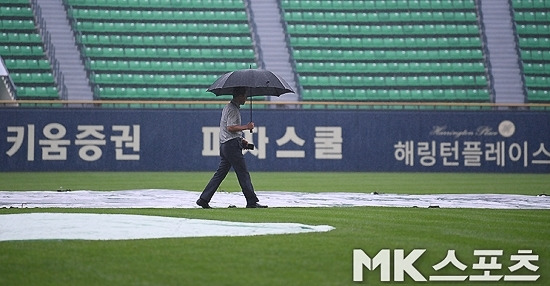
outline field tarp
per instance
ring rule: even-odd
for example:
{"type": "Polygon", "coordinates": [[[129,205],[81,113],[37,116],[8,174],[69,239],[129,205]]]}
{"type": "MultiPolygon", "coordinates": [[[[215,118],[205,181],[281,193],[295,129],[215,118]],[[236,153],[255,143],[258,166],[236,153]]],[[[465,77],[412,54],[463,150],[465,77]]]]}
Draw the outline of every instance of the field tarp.
{"type": "Polygon", "coordinates": [[[57,239],[103,240],[151,239],[158,238],[203,237],[216,236],[243,236],[323,232],[332,231],[334,227],[323,225],[316,226],[293,223],[252,223],[167,217],[142,215],[106,214],[35,213],[26,214],[10,214],[0,215],[0,228],[4,231],[0,232],[0,241],[57,239]]]}

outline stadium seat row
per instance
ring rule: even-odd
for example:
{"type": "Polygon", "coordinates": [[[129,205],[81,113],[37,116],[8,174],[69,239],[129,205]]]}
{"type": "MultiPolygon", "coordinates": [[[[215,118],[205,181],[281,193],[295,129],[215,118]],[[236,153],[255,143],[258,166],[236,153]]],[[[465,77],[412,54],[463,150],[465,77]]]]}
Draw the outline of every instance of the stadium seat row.
{"type": "Polygon", "coordinates": [[[282,0],[283,7],[289,10],[293,9],[306,10],[409,10],[416,9],[421,10],[470,9],[475,7],[474,0],[353,0],[332,1],[312,0],[282,0]]]}
{"type": "Polygon", "coordinates": [[[550,76],[547,75],[541,76],[525,75],[525,82],[527,86],[527,87],[531,87],[546,88],[550,87],[550,76]]]}
{"type": "Polygon", "coordinates": [[[512,2],[514,9],[539,9],[550,8],[550,2],[547,1],[549,0],[512,0],[512,2]]]}
{"type": "Polygon", "coordinates": [[[97,6],[104,7],[132,7],[144,9],[157,8],[165,8],[169,9],[178,8],[205,9],[212,9],[213,7],[225,9],[242,9],[243,5],[242,0],[119,0],[115,1],[109,0],[64,0],[66,4],[73,6],[86,6],[93,7],[97,6]]]}
{"type": "Polygon", "coordinates": [[[117,33],[121,34],[128,33],[144,33],[165,34],[169,33],[184,34],[201,34],[208,33],[231,34],[249,34],[249,29],[247,23],[196,23],[174,22],[108,22],[86,21],[76,21],[74,25],[75,29],[81,32],[94,33],[117,33]]]}
{"type": "Polygon", "coordinates": [[[0,20],[0,30],[4,31],[5,32],[30,31],[34,31],[35,29],[35,25],[33,20],[0,20]]]}
{"type": "Polygon", "coordinates": [[[29,1],[27,0],[0,0],[0,4],[7,6],[16,6],[20,5],[29,7],[29,1]]]}
{"type": "Polygon", "coordinates": [[[8,43],[19,44],[37,44],[41,45],[42,41],[39,34],[38,33],[16,32],[3,32],[1,33],[0,34],[0,43],[8,43]]]}
{"type": "Polygon", "coordinates": [[[17,59],[12,58],[8,59],[3,60],[5,61],[6,66],[11,72],[18,70],[50,70],[51,68],[49,63],[50,62],[45,59],[17,59]]]}
{"type": "Polygon", "coordinates": [[[381,87],[388,86],[396,86],[411,87],[422,86],[426,87],[433,86],[473,86],[486,87],[487,83],[486,77],[483,75],[473,76],[474,75],[467,76],[457,75],[459,76],[443,75],[419,76],[363,76],[359,75],[347,76],[309,76],[300,76],[301,84],[306,87],[311,86],[315,87],[326,86],[341,86],[370,87],[377,86],[381,87]]]}
{"type": "Polygon", "coordinates": [[[109,47],[105,48],[101,47],[86,47],[83,53],[84,56],[92,58],[145,58],[156,59],[161,58],[184,59],[211,59],[215,58],[224,59],[239,59],[246,60],[254,58],[254,53],[252,49],[228,49],[216,48],[212,49],[204,48],[136,48],[115,48],[109,47]]]}
{"type": "Polygon", "coordinates": [[[483,64],[479,62],[392,62],[342,62],[302,62],[296,63],[296,68],[299,73],[303,72],[312,73],[371,73],[440,73],[444,72],[461,73],[483,73],[485,68],[483,64]]]}
{"type": "Polygon", "coordinates": [[[479,35],[479,30],[476,24],[419,24],[397,25],[383,25],[375,24],[371,25],[349,24],[291,24],[287,24],[288,32],[294,35],[356,35],[364,37],[370,35],[457,35],[479,35]]]}
{"type": "Polygon", "coordinates": [[[162,74],[135,74],[119,73],[115,74],[105,73],[94,73],[91,77],[93,83],[101,85],[118,85],[129,86],[133,85],[154,86],[165,86],[169,85],[188,86],[195,86],[199,85],[208,86],[214,82],[219,75],[217,74],[170,74],[166,75],[162,74]]]}
{"type": "Polygon", "coordinates": [[[285,12],[285,19],[290,22],[298,22],[327,23],[334,22],[353,23],[369,23],[394,22],[450,22],[476,21],[476,15],[474,12],[450,11],[440,11],[436,12],[426,11],[407,11],[385,12],[379,12],[375,11],[369,12],[354,12],[310,11],[303,12],[297,11],[285,12]]]}
{"type": "Polygon", "coordinates": [[[241,62],[215,61],[206,62],[200,61],[196,62],[192,61],[159,61],[157,60],[151,61],[146,60],[144,61],[110,60],[89,60],[86,64],[90,70],[99,71],[152,71],[181,73],[184,72],[214,72],[218,73],[249,68],[251,65],[241,62]]]}
{"type": "Polygon", "coordinates": [[[0,55],[7,57],[22,58],[29,58],[44,57],[44,52],[42,46],[35,45],[29,46],[31,45],[0,45],[0,55]]]}
{"type": "Polygon", "coordinates": [[[156,87],[98,87],[98,95],[103,99],[149,99],[153,98],[166,99],[196,99],[202,97],[207,98],[208,94],[205,89],[184,87],[164,87],[160,88],[156,87]]]}
{"type": "Polygon", "coordinates": [[[15,83],[42,83],[49,84],[54,82],[53,76],[51,72],[49,71],[47,72],[38,73],[36,72],[32,73],[28,73],[10,72],[10,75],[15,83]]]}
{"type": "Polygon", "coordinates": [[[17,86],[17,93],[18,97],[22,99],[29,98],[50,99],[54,99],[58,98],[58,89],[54,86],[40,86],[32,85],[28,86],[22,85],[17,86]]]}
{"type": "Polygon", "coordinates": [[[546,50],[550,48],[550,37],[529,36],[520,35],[519,41],[520,47],[525,48],[540,48],[546,50]]]}
{"type": "Polygon", "coordinates": [[[408,101],[485,101],[489,95],[487,89],[435,89],[383,89],[345,88],[347,89],[338,88],[334,89],[330,88],[315,88],[306,90],[304,96],[318,100],[354,100],[361,101],[365,100],[372,101],[391,101],[395,100],[408,101]]]}
{"type": "Polygon", "coordinates": [[[526,62],[523,64],[524,72],[527,74],[541,74],[550,75],[550,61],[543,63],[536,63],[526,62]]]}
{"type": "Polygon", "coordinates": [[[210,47],[214,46],[233,47],[250,47],[251,42],[251,38],[249,35],[245,36],[225,36],[185,35],[148,35],[150,36],[135,35],[88,34],[90,35],[80,35],[78,39],[80,43],[89,46],[93,45],[100,46],[133,46],[137,47],[142,46],[153,46],[157,47],[174,46],[180,47],[183,46],[205,46],[210,47]]]}
{"type": "Polygon", "coordinates": [[[550,22],[550,12],[544,11],[518,11],[514,13],[514,15],[515,21],[520,22],[550,22]]]}
{"type": "Polygon", "coordinates": [[[330,59],[333,61],[381,61],[396,61],[400,60],[407,61],[430,61],[435,60],[450,61],[454,60],[468,62],[474,60],[480,62],[483,58],[482,50],[468,49],[454,49],[432,50],[352,50],[330,49],[294,49],[294,56],[297,61],[310,60],[325,60],[330,59]]]}
{"type": "Polygon", "coordinates": [[[549,61],[550,63],[550,49],[546,50],[535,50],[531,51],[531,50],[522,49],[521,52],[521,58],[525,61],[549,61]]]}
{"type": "Polygon", "coordinates": [[[472,47],[478,49],[482,45],[479,36],[473,37],[456,36],[452,37],[437,36],[421,37],[359,37],[354,37],[334,36],[330,37],[324,36],[293,36],[290,40],[293,47],[318,47],[320,48],[328,46],[334,48],[381,48],[385,49],[400,48],[429,48],[472,47]]]}
{"type": "Polygon", "coordinates": [[[221,22],[246,21],[247,17],[245,11],[188,11],[181,10],[177,11],[169,10],[159,10],[155,11],[147,10],[129,10],[107,9],[87,9],[83,8],[79,9],[73,8],[68,11],[68,16],[81,20],[103,20],[108,19],[112,21],[130,20],[149,21],[217,21],[221,22]]]}
{"type": "Polygon", "coordinates": [[[550,37],[550,25],[548,24],[544,24],[541,23],[537,24],[521,24],[516,26],[517,32],[520,34],[525,34],[544,35],[549,35],[550,37]]]}
{"type": "Polygon", "coordinates": [[[9,6],[18,3],[11,3],[13,1],[9,1],[10,3],[0,3],[3,6],[0,6],[0,16],[1,14],[4,19],[4,17],[15,18],[32,18],[33,16],[32,9],[29,7],[13,6],[9,6]]]}

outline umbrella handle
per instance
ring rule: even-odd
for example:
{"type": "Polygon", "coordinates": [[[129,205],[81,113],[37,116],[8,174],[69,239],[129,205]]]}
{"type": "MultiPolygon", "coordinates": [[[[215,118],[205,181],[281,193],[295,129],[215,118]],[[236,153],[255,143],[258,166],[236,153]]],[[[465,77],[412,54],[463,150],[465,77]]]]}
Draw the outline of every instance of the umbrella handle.
{"type": "MultiPolygon", "coordinates": [[[[252,96],[250,96],[250,122],[254,122],[252,120],[252,96]]],[[[250,129],[250,133],[253,133],[253,131],[254,130],[250,129]]],[[[249,68],[251,69],[251,64],[249,68]]]]}
{"type": "MultiPolygon", "coordinates": [[[[250,96],[250,122],[252,122],[252,96],[250,96]]],[[[253,131],[254,130],[250,129],[250,133],[253,133],[253,131]]]]}

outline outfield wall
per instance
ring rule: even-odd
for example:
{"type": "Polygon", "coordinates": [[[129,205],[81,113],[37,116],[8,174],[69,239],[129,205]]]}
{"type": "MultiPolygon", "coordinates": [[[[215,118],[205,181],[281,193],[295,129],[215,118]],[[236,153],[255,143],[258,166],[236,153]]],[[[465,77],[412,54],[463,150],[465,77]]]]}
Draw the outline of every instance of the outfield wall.
{"type": "MultiPolygon", "coordinates": [[[[465,172],[511,172],[550,173],[550,113],[529,111],[462,111],[304,110],[255,110],[253,117],[257,128],[254,133],[245,132],[245,136],[257,146],[255,150],[245,152],[250,171],[302,171],[465,172]]],[[[0,171],[214,171],[219,161],[218,125],[221,110],[135,109],[64,109],[2,108],[0,112],[0,171]]],[[[248,110],[243,110],[243,123],[249,120],[248,110]]]]}

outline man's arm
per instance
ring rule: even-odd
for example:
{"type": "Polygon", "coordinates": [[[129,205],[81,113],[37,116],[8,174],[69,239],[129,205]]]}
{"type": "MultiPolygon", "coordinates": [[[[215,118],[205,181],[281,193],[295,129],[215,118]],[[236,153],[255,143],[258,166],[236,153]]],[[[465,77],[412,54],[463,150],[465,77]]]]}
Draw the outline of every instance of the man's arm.
{"type": "Polygon", "coordinates": [[[232,133],[240,132],[246,130],[252,130],[254,127],[254,123],[252,122],[250,122],[246,125],[235,125],[229,126],[228,125],[227,130],[232,133]]]}

